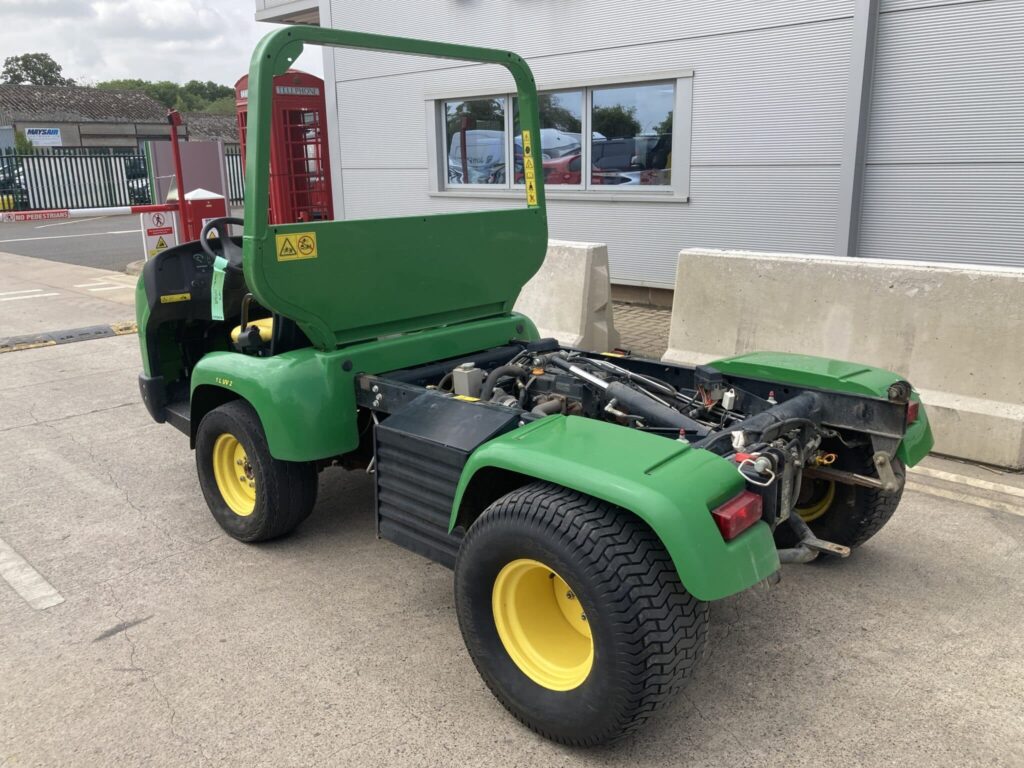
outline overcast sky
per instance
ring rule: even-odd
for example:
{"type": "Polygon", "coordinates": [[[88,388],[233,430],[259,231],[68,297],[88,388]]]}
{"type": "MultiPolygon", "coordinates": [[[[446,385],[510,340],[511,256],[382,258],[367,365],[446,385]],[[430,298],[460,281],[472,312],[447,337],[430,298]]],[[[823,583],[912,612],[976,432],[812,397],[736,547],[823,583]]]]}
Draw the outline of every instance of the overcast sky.
{"type": "MultiPolygon", "coordinates": [[[[276,26],[255,22],[253,0],[143,0],[0,0],[0,61],[10,55],[37,52],[48,52],[64,69],[63,74],[85,82],[134,77],[151,80],[170,80],[182,83],[194,79],[231,85],[248,70],[250,55],[257,40],[276,26]]],[[[321,48],[309,48],[294,66],[322,76],[321,48]]]]}

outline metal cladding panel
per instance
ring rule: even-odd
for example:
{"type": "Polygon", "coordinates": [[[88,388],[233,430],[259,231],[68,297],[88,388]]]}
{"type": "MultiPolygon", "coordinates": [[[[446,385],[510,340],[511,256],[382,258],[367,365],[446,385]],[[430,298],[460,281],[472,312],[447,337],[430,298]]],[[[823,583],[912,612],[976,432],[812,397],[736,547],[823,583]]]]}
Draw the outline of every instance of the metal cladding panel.
{"type": "MultiPolygon", "coordinates": [[[[531,67],[544,57],[556,57],[572,52],[595,51],[606,52],[619,48],[645,46],[666,41],[716,37],[742,31],[773,28],[852,16],[854,0],[733,0],[723,3],[710,3],[705,0],[649,0],[627,4],[581,0],[527,4],[498,0],[464,3],[433,1],[410,3],[405,0],[383,0],[373,3],[355,3],[331,0],[333,26],[354,30],[510,49],[530,60],[531,67]]],[[[404,72],[448,68],[452,64],[435,61],[409,62],[360,51],[337,58],[338,81],[404,72]]]]}
{"type": "Polygon", "coordinates": [[[920,9],[946,5],[958,5],[971,2],[989,2],[989,0],[881,0],[880,5],[880,13],[899,12],[899,11],[920,9]]]}
{"type": "MultiPolygon", "coordinates": [[[[653,74],[693,70],[692,164],[702,165],[839,163],[849,63],[850,20],[841,19],[821,23],[717,36],[713,38],[651,44],[544,57],[530,61],[539,89],[606,78],[648,78],[653,74]]],[[[338,83],[342,167],[382,168],[427,167],[425,99],[444,95],[499,94],[512,90],[511,78],[499,67],[474,65],[454,69],[421,71],[338,83]],[[364,105],[372,105],[372,114],[386,119],[369,119],[364,105]]]]}
{"type": "Polygon", "coordinates": [[[867,163],[953,163],[1024,162],[1024,3],[1019,0],[992,0],[885,14],[880,18],[867,147],[867,163]]]}
{"type": "Polygon", "coordinates": [[[861,256],[1024,267],[1024,87],[1024,4],[1018,0],[988,0],[984,2],[890,2],[884,3],[879,23],[876,61],[870,113],[858,252],[861,256]]]}
{"type": "MultiPolygon", "coordinates": [[[[750,167],[694,167],[691,176],[691,201],[687,203],[608,202],[548,198],[549,236],[555,238],[608,243],[612,279],[673,287],[679,250],[697,246],[807,253],[828,253],[834,242],[839,171],[838,166],[770,166],[750,167]]],[[[509,199],[427,197],[427,171],[423,169],[345,169],[344,189],[357,191],[346,195],[346,213],[353,218],[378,215],[385,207],[388,215],[508,208],[509,199]]]]}
{"type": "Polygon", "coordinates": [[[1024,268],[1024,175],[1019,164],[928,164],[869,166],[866,170],[859,254],[866,257],[907,259],[959,263],[982,264],[1024,268]]]}

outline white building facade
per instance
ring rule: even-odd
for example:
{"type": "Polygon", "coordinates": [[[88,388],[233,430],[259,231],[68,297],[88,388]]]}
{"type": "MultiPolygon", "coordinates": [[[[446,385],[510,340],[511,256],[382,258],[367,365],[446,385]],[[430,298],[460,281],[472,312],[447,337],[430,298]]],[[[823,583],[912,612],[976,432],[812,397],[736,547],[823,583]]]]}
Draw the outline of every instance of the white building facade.
{"type": "MultiPolygon", "coordinates": [[[[608,243],[613,283],[644,288],[672,288],[680,248],[707,247],[1024,266],[1024,1],[1011,0],[652,0],[646,2],[497,0],[348,3],[340,0],[260,1],[256,17],[271,21],[298,21],[366,32],[509,49],[529,60],[542,95],[544,165],[551,237],[608,243]]],[[[524,200],[512,78],[500,67],[341,49],[325,52],[332,163],[336,216],[354,219],[507,207],[524,200]]]]}

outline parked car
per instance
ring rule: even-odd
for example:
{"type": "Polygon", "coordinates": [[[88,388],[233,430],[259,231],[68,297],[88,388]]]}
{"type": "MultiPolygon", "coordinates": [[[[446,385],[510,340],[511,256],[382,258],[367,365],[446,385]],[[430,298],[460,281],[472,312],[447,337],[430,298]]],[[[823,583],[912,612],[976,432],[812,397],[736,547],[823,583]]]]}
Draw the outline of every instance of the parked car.
{"type": "Polygon", "coordinates": [[[492,179],[498,167],[505,165],[505,132],[497,130],[474,129],[452,133],[448,156],[448,183],[467,184],[479,184],[496,183],[492,179]],[[465,147],[465,163],[463,163],[463,147],[465,147]]]}

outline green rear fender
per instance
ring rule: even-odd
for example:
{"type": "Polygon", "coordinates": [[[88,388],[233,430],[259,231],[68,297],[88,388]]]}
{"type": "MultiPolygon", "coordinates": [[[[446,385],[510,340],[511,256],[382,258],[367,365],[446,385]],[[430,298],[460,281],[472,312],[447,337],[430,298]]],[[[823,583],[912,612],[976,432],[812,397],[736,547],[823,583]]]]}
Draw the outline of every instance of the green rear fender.
{"type": "MultiPolygon", "coordinates": [[[[773,352],[754,352],[713,361],[708,364],[727,375],[742,376],[767,381],[886,399],[889,386],[903,378],[894,372],[864,364],[801,354],[773,352]]],[[[915,466],[932,450],[934,442],[925,408],[921,405],[917,420],[908,427],[895,455],[907,466],[915,466]]],[[[912,400],[921,401],[915,391],[911,396],[912,400]]]]}
{"type": "Polygon", "coordinates": [[[472,454],[463,471],[454,500],[450,527],[455,528],[464,497],[480,469],[493,468],[565,486],[621,507],[641,517],[662,540],[687,590],[700,600],[713,600],[737,593],[768,577],[780,567],[771,531],[762,521],[730,542],[724,541],[709,511],[742,491],[745,486],[734,465],[708,451],[693,449],[686,444],[604,422],[578,417],[551,416],[485,443],[472,454]]]}

